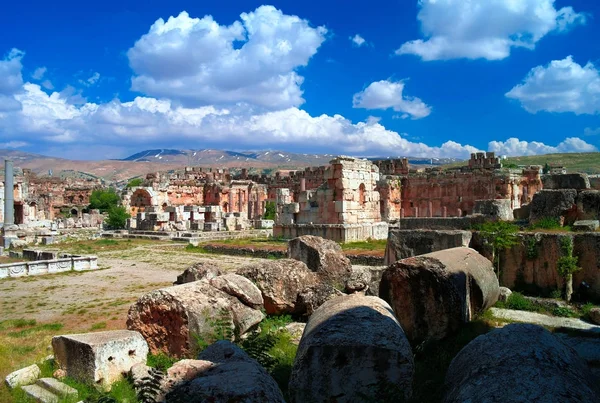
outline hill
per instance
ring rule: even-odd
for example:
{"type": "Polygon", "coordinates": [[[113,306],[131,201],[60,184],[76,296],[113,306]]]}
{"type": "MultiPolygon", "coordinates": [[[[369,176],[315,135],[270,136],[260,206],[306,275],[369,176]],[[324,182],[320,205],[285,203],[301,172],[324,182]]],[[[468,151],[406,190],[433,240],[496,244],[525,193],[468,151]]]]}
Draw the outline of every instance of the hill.
{"type": "Polygon", "coordinates": [[[508,158],[502,163],[505,165],[509,164],[524,165],[539,165],[544,166],[546,163],[551,166],[561,166],[566,168],[568,172],[579,172],[591,174],[600,174],[600,155],[599,151],[594,153],[573,153],[551,154],[531,156],[513,157],[508,158]]]}

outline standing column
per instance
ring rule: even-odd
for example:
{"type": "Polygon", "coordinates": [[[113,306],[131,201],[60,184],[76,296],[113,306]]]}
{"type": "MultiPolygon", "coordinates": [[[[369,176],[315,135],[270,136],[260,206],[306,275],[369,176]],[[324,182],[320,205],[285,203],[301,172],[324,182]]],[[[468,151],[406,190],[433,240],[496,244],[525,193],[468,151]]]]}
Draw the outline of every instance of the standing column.
{"type": "Polygon", "coordinates": [[[228,196],[228,209],[227,213],[232,212],[233,212],[234,208],[234,200],[233,189],[230,189],[228,196]]]}
{"type": "Polygon", "coordinates": [[[4,201],[5,204],[4,209],[4,226],[5,230],[9,226],[14,225],[14,185],[13,162],[7,159],[5,162],[5,183],[4,190],[5,194],[4,201]]]}
{"type": "Polygon", "coordinates": [[[303,192],[306,190],[306,180],[305,178],[301,178],[300,181],[300,191],[303,192]]]}

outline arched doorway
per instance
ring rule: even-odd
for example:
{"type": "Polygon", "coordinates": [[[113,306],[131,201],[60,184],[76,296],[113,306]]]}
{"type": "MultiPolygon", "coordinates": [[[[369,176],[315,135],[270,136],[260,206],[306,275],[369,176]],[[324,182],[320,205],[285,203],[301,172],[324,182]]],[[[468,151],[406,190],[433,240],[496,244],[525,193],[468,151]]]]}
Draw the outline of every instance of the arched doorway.
{"type": "Polygon", "coordinates": [[[144,189],[137,189],[132,195],[130,200],[131,212],[133,216],[138,212],[144,212],[146,208],[152,205],[152,198],[148,191],[144,189]]]}

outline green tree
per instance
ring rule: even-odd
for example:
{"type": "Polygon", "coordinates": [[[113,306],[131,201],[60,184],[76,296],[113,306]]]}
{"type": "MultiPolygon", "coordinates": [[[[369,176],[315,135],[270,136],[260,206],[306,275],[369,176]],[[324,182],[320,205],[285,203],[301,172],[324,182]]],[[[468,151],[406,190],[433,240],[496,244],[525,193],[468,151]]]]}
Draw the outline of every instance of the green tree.
{"type": "Polygon", "coordinates": [[[572,237],[567,236],[560,239],[562,255],[557,261],[557,270],[560,276],[564,278],[565,282],[565,289],[564,294],[566,302],[570,302],[573,291],[573,274],[582,269],[578,265],[578,257],[573,256],[573,242],[572,237]]]}
{"type": "Polygon", "coordinates": [[[143,182],[143,179],[141,178],[134,178],[130,180],[127,185],[127,188],[131,188],[141,186],[143,182]]]}
{"type": "Polygon", "coordinates": [[[267,220],[274,220],[276,215],[276,203],[272,201],[267,201],[265,207],[265,212],[263,218],[267,220]]]}
{"type": "Polygon", "coordinates": [[[101,189],[93,191],[90,197],[90,202],[89,209],[97,209],[102,212],[106,212],[119,205],[120,199],[119,195],[112,189],[101,189]]]}
{"type": "Polygon", "coordinates": [[[478,231],[479,229],[481,235],[484,239],[492,248],[492,260],[495,267],[496,267],[498,278],[500,278],[500,251],[507,249],[515,245],[519,242],[516,234],[520,228],[517,225],[503,221],[495,221],[493,222],[487,222],[479,226],[478,231]]]}
{"type": "Polygon", "coordinates": [[[119,207],[114,207],[109,210],[108,217],[106,218],[106,222],[109,227],[113,229],[122,229],[126,227],[126,220],[131,217],[126,211],[125,207],[117,206],[119,207]]]}
{"type": "Polygon", "coordinates": [[[542,173],[544,174],[548,174],[550,171],[550,167],[548,163],[546,162],[543,168],[542,173]]]}

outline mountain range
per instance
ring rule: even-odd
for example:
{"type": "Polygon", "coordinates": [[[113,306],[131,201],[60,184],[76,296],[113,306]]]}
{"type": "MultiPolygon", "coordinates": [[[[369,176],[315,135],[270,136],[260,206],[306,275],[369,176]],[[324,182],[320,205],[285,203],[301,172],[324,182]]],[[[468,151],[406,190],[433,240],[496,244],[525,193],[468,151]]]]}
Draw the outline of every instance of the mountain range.
{"type": "MultiPolygon", "coordinates": [[[[196,150],[161,149],[152,149],[139,152],[122,159],[88,160],[74,160],[52,157],[15,150],[0,150],[0,159],[12,159],[16,167],[31,169],[36,174],[45,175],[51,173],[56,176],[60,175],[65,176],[101,178],[109,182],[126,180],[133,177],[142,176],[150,172],[174,170],[181,169],[186,166],[197,166],[219,168],[283,169],[287,170],[300,169],[310,166],[317,166],[326,165],[337,156],[330,154],[306,154],[277,151],[254,151],[240,152],[210,149],[196,150]]],[[[441,165],[456,162],[456,159],[431,159],[409,158],[411,164],[441,165]]],[[[402,158],[395,156],[391,157],[369,158],[371,159],[402,158]]]]}

